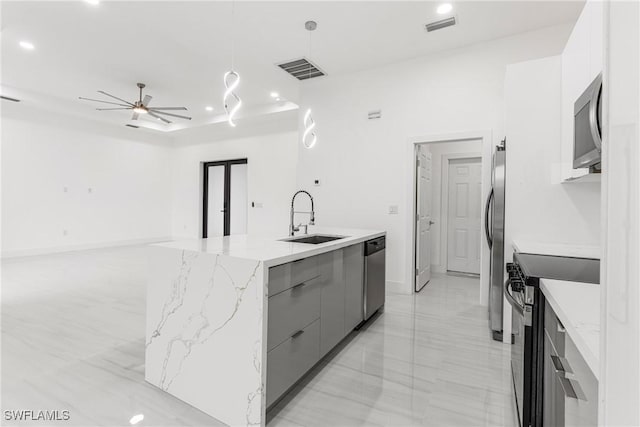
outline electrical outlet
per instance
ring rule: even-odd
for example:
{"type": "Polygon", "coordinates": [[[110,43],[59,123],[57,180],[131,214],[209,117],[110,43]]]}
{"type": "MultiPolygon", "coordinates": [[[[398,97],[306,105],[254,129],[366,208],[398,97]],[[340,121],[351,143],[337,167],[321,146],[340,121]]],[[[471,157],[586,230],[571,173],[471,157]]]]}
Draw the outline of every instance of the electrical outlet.
{"type": "Polygon", "coordinates": [[[94,190],[90,187],[87,189],[88,193],[92,193],[93,191],[94,190]]]}
{"type": "Polygon", "coordinates": [[[64,193],[68,193],[68,187],[64,186],[66,187],[63,187],[63,191],[64,193]]]}
{"type": "Polygon", "coordinates": [[[388,209],[388,213],[391,214],[398,214],[398,206],[396,205],[390,205],[388,209]]]}
{"type": "Polygon", "coordinates": [[[62,234],[64,235],[62,236],[66,236],[68,235],[68,231],[67,229],[63,229],[62,234]]]}

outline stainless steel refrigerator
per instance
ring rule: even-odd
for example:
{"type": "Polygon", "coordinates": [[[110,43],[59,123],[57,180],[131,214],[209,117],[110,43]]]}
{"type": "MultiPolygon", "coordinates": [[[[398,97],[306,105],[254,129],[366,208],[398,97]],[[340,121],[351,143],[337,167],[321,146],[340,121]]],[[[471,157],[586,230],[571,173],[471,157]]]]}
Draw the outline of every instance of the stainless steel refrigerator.
{"type": "Polygon", "coordinates": [[[505,213],[505,165],[506,155],[505,151],[506,139],[496,147],[492,158],[491,189],[485,205],[485,226],[486,238],[490,251],[490,276],[489,299],[489,322],[493,339],[502,342],[503,296],[504,268],[504,235],[505,213]]]}

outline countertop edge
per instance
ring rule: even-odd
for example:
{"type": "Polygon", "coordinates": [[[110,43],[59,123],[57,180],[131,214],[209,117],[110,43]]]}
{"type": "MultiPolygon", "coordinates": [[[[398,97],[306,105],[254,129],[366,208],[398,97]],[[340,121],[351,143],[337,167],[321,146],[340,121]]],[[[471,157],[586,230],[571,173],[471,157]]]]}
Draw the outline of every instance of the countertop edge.
{"type": "MultiPolygon", "coordinates": [[[[566,330],[595,377],[599,380],[599,355],[593,354],[583,337],[582,334],[571,320],[562,307],[558,302],[553,294],[553,291],[545,284],[545,279],[540,279],[540,287],[552,308],[566,330]]],[[[585,284],[585,286],[598,286],[600,285],[589,284],[585,284]]]]}
{"type": "Polygon", "coordinates": [[[601,248],[595,246],[548,243],[530,241],[516,238],[512,242],[511,246],[514,251],[524,253],[531,253],[547,255],[573,257],[601,259],[601,248]],[[528,249],[528,247],[532,247],[532,249],[528,249]]]}
{"type": "MultiPolygon", "coordinates": [[[[334,241],[319,245],[315,245],[307,251],[291,255],[282,256],[270,259],[263,259],[261,260],[266,268],[283,264],[297,260],[310,257],[357,244],[386,235],[386,231],[381,231],[366,235],[353,238],[351,237],[344,239],[334,240],[334,241]]],[[[303,243],[299,243],[302,245],[307,245],[303,243]]]]}
{"type": "MultiPolygon", "coordinates": [[[[261,262],[265,268],[267,268],[318,255],[365,242],[366,241],[387,235],[387,231],[375,230],[324,229],[321,229],[308,234],[311,235],[318,234],[343,235],[355,231],[363,233],[356,236],[350,236],[332,241],[316,245],[301,243],[287,243],[290,245],[296,245],[296,249],[292,253],[277,255],[272,257],[266,256],[253,256],[246,254],[242,254],[224,253],[223,251],[205,250],[200,250],[195,247],[179,247],[171,246],[171,242],[154,243],[148,246],[159,248],[184,251],[205,254],[213,256],[220,255],[226,257],[252,261],[261,262]]],[[[182,239],[174,242],[186,242],[191,243],[203,240],[204,239],[182,239]]],[[[273,241],[281,241],[282,237],[273,237],[273,241]]],[[[264,238],[270,240],[272,238],[264,238]]]]}

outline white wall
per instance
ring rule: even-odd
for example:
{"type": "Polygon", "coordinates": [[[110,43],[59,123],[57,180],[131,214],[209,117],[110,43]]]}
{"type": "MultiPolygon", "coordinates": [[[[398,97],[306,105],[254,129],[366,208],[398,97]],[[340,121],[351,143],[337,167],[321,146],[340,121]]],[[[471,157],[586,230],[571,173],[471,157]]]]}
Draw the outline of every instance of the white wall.
{"type": "Polygon", "coordinates": [[[294,131],[259,136],[194,144],[189,144],[187,140],[175,140],[172,194],[172,225],[173,235],[177,237],[201,237],[201,180],[202,162],[244,158],[248,158],[248,198],[249,202],[247,232],[251,234],[287,235],[289,222],[289,210],[291,197],[296,190],[296,177],[298,134],[294,131]],[[251,207],[251,202],[261,203],[262,207],[251,207]]]}
{"type": "MultiPolygon", "coordinates": [[[[432,155],[432,198],[431,202],[432,214],[432,219],[435,223],[431,229],[431,244],[432,248],[431,257],[432,271],[443,273],[447,271],[447,256],[445,242],[447,237],[446,230],[443,228],[444,224],[442,211],[448,200],[448,194],[442,194],[443,179],[443,166],[445,173],[448,173],[448,160],[442,156],[449,155],[459,155],[469,157],[482,154],[482,144],[480,140],[474,141],[459,141],[425,144],[423,145],[432,155]]],[[[481,235],[481,244],[485,244],[484,237],[481,235]]]]}
{"type": "MultiPolygon", "coordinates": [[[[504,75],[506,64],[560,53],[570,32],[570,26],[560,26],[475,45],[462,49],[349,75],[323,78],[307,82],[301,93],[301,113],[311,106],[317,127],[318,143],[312,150],[299,149],[298,185],[309,188],[315,178],[321,179],[321,186],[313,188],[319,213],[317,220],[319,225],[345,226],[384,229],[388,231],[387,280],[396,283],[401,291],[411,293],[411,234],[407,224],[407,214],[412,202],[409,185],[412,171],[411,156],[407,156],[407,140],[415,136],[491,129],[495,138],[482,148],[485,156],[502,137],[504,130],[504,75]],[[367,111],[382,109],[382,119],[367,121],[367,111]],[[388,215],[388,205],[399,205],[399,215],[388,215]]],[[[483,179],[489,180],[489,168],[483,168],[483,179]]]]}
{"type": "Polygon", "coordinates": [[[170,191],[171,161],[170,150],[165,141],[154,139],[131,129],[111,130],[98,123],[90,123],[31,109],[27,106],[4,103],[2,118],[2,256],[8,256],[164,239],[170,236],[170,191]]]}
{"type": "Polygon", "coordinates": [[[561,161],[561,60],[559,56],[537,60],[508,65],[505,85],[507,137],[506,156],[506,221],[505,225],[506,235],[505,243],[506,253],[510,253],[513,239],[575,245],[600,246],[600,182],[560,183],[558,165],[561,161]]]}

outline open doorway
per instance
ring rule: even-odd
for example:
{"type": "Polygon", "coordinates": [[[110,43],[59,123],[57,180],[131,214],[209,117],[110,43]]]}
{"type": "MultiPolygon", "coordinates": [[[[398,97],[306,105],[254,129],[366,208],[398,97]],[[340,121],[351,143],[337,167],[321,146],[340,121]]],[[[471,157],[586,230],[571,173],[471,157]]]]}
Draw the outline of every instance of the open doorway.
{"type": "Polygon", "coordinates": [[[466,274],[478,277],[481,272],[481,263],[482,227],[481,223],[482,205],[482,138],[477,139],[449,140],[415,144],[415,217],[414,237],[415,271],[415,292],[419,291],[429,282],[432,273],[466,274]]]}
{"type": "Polygon", "coordinates": [[[233,234],[246,234],[247,230],[248,191],[247,180],[247,159],[236,159],[234,160],[207,162],[203,163],[202,237],[227,236],[233,234]]]}

